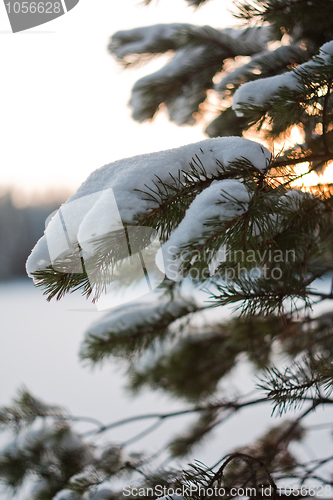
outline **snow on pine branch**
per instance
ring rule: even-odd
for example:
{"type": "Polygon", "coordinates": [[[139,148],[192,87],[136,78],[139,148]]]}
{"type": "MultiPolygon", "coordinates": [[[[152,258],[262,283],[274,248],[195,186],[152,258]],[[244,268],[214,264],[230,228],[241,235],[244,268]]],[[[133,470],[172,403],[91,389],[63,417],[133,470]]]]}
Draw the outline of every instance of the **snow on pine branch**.
{"type": "Polygon", "coordinates": [[[178,38],[179,40],[179,47],[184,47],[188,45],[214,46],[223,49],[233,57],[240,55],[249,56],[265,50],[268,42],[271,38],[271,32],[269,27],[252,27],[243,29],[225,28],[221,30],[206,25],[202,26],[189,25],[185,25],[179,32],[178,38]]]}
{"type": "Polygon", "coordinates": [[[187,44],[197,40],[204,44],[212,43],[230,51],[236,55],[251,55],[259,52],[265,49],[271,36],[269,27],[255,27],[244,29],[240,29],[226,28],[221,30],[215,29],[209,26],[197,26],[186,23],[171,23],[169,24],[160,24],[119,31],[112,35],[108,49],[118,60],[125,60],[129,55],[150,54],[156,54],[178,49],[187,44]]]}
{"type": "MultiPolygon", "coordinates": [[[[64,422],[52,425],[46,424],[45,421],[43,426],[37,429],[26,431],[20,434],[0,452],[0,477],[3,483],[15,488],[23,483],[23,481],[34,469],[45,470],[50,466],[50,459],[54,460],[55,466],[53,471],[55,477],[59,476],[65,465],[72,462],[75,463],[74,470],[80,468],[91,456],[89,448],[81,439],[79,435],[74,431],[64,422]]],[[[36,483],[36,488],[43,490],[47,485],[43,480],[36,483]]]]}
{"type": "Polygon", "coordinates": [[[178,259],[177,256],[194,241],[204,244],[211,231],[209,224],[211,220],[219,221],[220,227],[224,227],[226,223],[240,216],[247,210],[250,199],[250,194],[241,179],[226,179],[221,181],[215,181],[201,193],[196,198],[192,203],[186,212],[185,217],[162,248],[166,272],[168,277],[174,280],[179,279],[178,270],[178,266],[181,265],[183,256],[178,259]]]}
{"type": "MultiPolygon", "coordinates": [[[[145,216],[160,206],[157,200],[146,195],[148,191],[156,192],[156,183],[162,184],[167,196],[169,187],[176,178],[179,183],[188,182],[192,171],[191,162],[194,157],[203,167],[202,180],[218,178],[222,165],[225,171],[237,160],[244,158],[259,172],[263,172],[271,159],[271,153],[258,143],[239,137],[226,137],[211,139],[169,150],[122,159],[102,167],[93,172],[72,197],[71,196],[49,223],[43,236],[37,243],[28,259],[26,267],[29,277],[36,271],[45,269],[53,263],[48,249],[66,246],[64,231],[64,218],[66,223],[66,234],[68,254],[73,250],[69,247],[75,247],[99,235],[107,234],[122,226],[122,223],[135,225],[145,216]]],[[[174,193],[174,188],[169,188],[170,198],[174,193]]]]}
{"type": "Polygon", "coordinates": [[[238,88],[234,96],[232,106],[238,116],[244,116],[244,108],[248,105],[260,106],[262,107],[266,106],[278,96],[280,91],[284,88],[290,91],[304,93],[304,87],[303,80],[308,75],[315,78],[320,72],[325,71],[326,66],[332,67],[333,61],[333,40],[322,46],[318,55],[311,60],[297,66],[294,70],[278,75],[246,83],[238,88]]]}
{"type": "Polygon", "coordinates": [[[130,104],[133,109],[132,115],[135,120],[142,122],[153,118],[161,103],[165,103],[171,120],[179,125],[193,124],[195,120],[193,113],[200,111],[199,105],[204,101],[207,89],[213,87],[213,79],[216,73],[221,70],[225,59],[233,58],[238,55],[252,55],[267,49],[267,43],[270,37],[270,31],[268,27],[256,27],[245,29],[235,29],[229,28],[218,30],[208,26],[197,26],[178,23],[143,27],[115,33],[112,38],[108,49],[118,60],[128,64],[149,59],[152,55],[162,53],[171,50],[175,51],[173,58],[159,70],[138,80],[133,87],[130,104]]]}
{"type": "Polygon", "coordinates": [[[91,325],[86,333],[80,352],[81,359],[89,359],[94,362],[102,361],[105,357],[111,355],[131,358],[137,355],[154,344],[155,340],[163,340],[169,332],[169,326],[178,319],[198,310],[198,308],[195,304],[178,300],[174,300],[171,302],[157,303],[153,304],[149,303],[136,302],[114,309],[100,320],[91,325]]]}
{"type": "Polygon", "coordinates": [[[227,41],[226,37],[230,37],[230,41],[236,55],[251,56],[259,52],[263,51],[267,48],[267,44],[272,38],[271,30],[269,26],[256,26],[243,29],[226,28],[220,31],[221,33],[221,43],[223,38],[227,41]]]}
{"type": "Polygon", "coordinates": [[[111,37],[108,49],[111,54],[115,55],[117,59],[124,60],[127,56],[135,54],[152,54],[163,53],[177,48],[178,43],[177,35],[185,27],[190,25],[180,23],[173,23],[169,24],[160,24],[144,27],[134,28],[134,29],[118,31],[111,37]]]}
{"type": "Polygon", "coordinates": [[[263,200],[262,193],[254,192],[251,186],[246,184],[243,179],[226,179],[219,181],[215,181],[195,198],[187,210],[185,216],[159,252],[158,262],[163,258],[164,266],[167,277],[174,281],[180,281],[188,271],[192,277],[208,279],[207,271],[211,276],[220,263],[224,261],[228,253],[228,247],[234,245],[238,238],[241,243],[245,237],[248,243],[258,241],[263,245],[266,240],[270,241],[272,237],[285,229],[289,217],[300,209],[302,204],[311,197],[297,189],[292,189],[286,192],[275,190],[265,194],[263,200]],[[195,265],[199,267],[195,274],[194,269],[195,265]],[[256,197],[256,203],[252,203],[256,197]],[[201,274],[197,272],[201,268],[201,274]],[[250,202],[252,206],[250,212],[250,202]]]}

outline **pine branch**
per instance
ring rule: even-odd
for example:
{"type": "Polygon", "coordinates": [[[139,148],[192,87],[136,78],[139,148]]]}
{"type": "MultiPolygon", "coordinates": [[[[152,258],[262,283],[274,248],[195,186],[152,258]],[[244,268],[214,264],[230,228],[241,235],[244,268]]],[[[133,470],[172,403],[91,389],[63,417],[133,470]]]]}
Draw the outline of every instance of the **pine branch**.
{"type": "Polygon", "coordinates": [[[199,310],[195,304],[178,301],[174,301],[168,303],[145,307],[144,304],[135,304],[133,310],[129,309],[127,305],[114,310],[104,318],[103,322],[99,322],[91,327],[86,336],[80,352],[81,359],[88,359],[94,363],[103,361],[110,356],[121,357],[130,360],[137,358],[145,351],[153,347],[157,341],[162,342],[172,336],[172,323],[199,310]]]}
{"type": "MultiPolygon", "coordinates": [[[[208,174],[201,159],[196,155],[192,160],[187,170],[178,171],[177,176],[169,173],[170,181],[156,176],[156,180],[151,182],[153,187],[147,185],[147,190],[142,192],[143,198],[149,200],[151,205],[156,207],[142,215],[138,214],[134,223],[140,226],[149,226],[144,233],[142,227],[131,226],[124,231],[115,231],[102,237],[95,238],[93,245],[93,255],[88,255],[79,259],[84,272],[74,272],[78,266],[78,257],[83,254],[79,248],[73,253],[60,260],[55,261],[53,266],[48,266],[42,270],[38,270],[32,273],[36,286],[41,286],[45,288],[44,293],[50,301],[55,296],[59,301],[66,293],[78,290],[88,297],[92,296],[93,301],[97,300],[108,284],[117,279],[117,274],[114,270],[115,264],[128,253],[127,232],[134,245],[134,251],[140,251],[153,240],[157,230],[162,241],[168,238],[171,231],[175,229],[184,216],[184,211],[197,195],[201,192],[215,180],[243,176],[250,176],[256,179],[259,174],[258,170],[247,158],[241,158],[236,161],[230,161],[226,166],[216,159],[216,167],[213,172],[208,174]],[[154,227],[155,231],[149,228],[154,227]]],[[[129,266],[129,279],[132,283],[134,274],[129,266]]],[[[122,267],[122,286],[126,285],[125,275],[122,267]]]]}
{"type": "Polygon", "coordinates": [[[133,422],[152,419],[163,420],[193,413],[211,412],[221,408],[224,409],[231,409],[238,410],[250,406],[263,403],[267,403],[267,397],[263,398],[259,398],[243,402],[235,401],[225,401],[196,405],[182,410],[166,413],[155,413],[145,414],[129,417],[103,426],[97,429],[85,433],[85,437],[94,435],[98,435],[110,430],[133,422]]]}
{"type": "MultiPolygon", "coordinates": [[[[247,118],[250,126],[256,125],[258,131],[266,124],[270,127],[266,132],[270,137],[275,138],[279,136],[295,124],[304,123],[316,116],[321,117],[323,107],[322,103],[324,94],[332,77],[333,67],[332,59],[329,53],[325,51],[325,45],[320,50],[319,55],[315,56],[309,61],[300,65],[289,72],[266,79],[249,82],[239,88],[234,96],[233,107],[238,114],[247,118]]],[[[316,127],[316,121],[312,124],[316,127]]]]}
{"type": "Polygon", "coordinates": [[[327,154],[313,154],[309,153],[301,156],[293,157],[286,157],[282,156],[279,158],[272,162],[272,168],[278,168],[286,166],[295,165],[307,162],[311,163],[315,162],[322,163],[326,163],[333,160],[333,153],[327,154]]]}
{"type": "Polygon", "coordinates": [[[269,23],[276,39],[280,39],[284,33],[288,33],[292,38],[294,42],[306,42],[307,46],[315,53],[319,46],[333,38],[332,27],[328,19],[322,14],[332,15],[333,11],[332,3],[323,0],[319,0],[314,3],[306,4],[301,0],[268,0],[263,1],[259,0],[253,0],[245,2],[237,2],[236,6],[238,10],[235,14],[236,18],[241,19],[247,24],[261,24],[265,22],[269,23]]]}
{"type": "Polygon", "coordinates": [[[202,26],[184,25],[183,29],[179,31],[179,47],[192,46],[201,46],[219,49],[223,49],[229,56],[233,58],[240,55],[246,56],[250,56],[266,49],[270,37],[270,33],[268,27],[263,27],[249,28],[244,30],[228,28],[220,30],[215,29],[210,26],[202,26]]]}
{"type": "Polygon", "coordinates": [[[237,364],[242,353],[257,367],[263,367],[269,365],[272,343],[274,338],[279,336],[282,327],[279,319],[275,317],[265,318],[251,318],[246,319],[238,318],[229,322],[203,328],[185,330],[185,336],[168,350],[166,350],[140,368],[129,367],[130,387],[136,391],[146,386],[163,390],[186,400],[202,402],[215,393],[219,383],[237,364]],[[190,369],[191,377],[186,376],[190,369]]]}
{"type": "Polygon", "coordinates": [[[177,49],[179,45],[178,38],[178,33],[188,25],[181,23],[173,23],[171,24],[160,24],[153,26],[142,27],[129,30],[119,31],[112,35],[108,48],[109,53],[115,56],[118,61],[127,66],[144,62],[148,62],[153,57],[169,51],[173,51],[177,49]]]}
{"type": "Polygon", "coordinates": [[[230,106],[221,112],[206,128],[205,133],[210,137],[242,136],[243,130],[247,128],[248,124],[247,120],[241,117],[237,117],[237,116],[230,106]]]}
{"type": "Polygon", "coordinates": [[[167,65],[157,72],[142,78],[136,82],[133,88],[130,103],[133,109],[132,115],[135,120],[142,122],[153,118],[161,104],[165,104],[171,121],[175,121],[179,125],[194,124],[196,120],[193,114],[200,113],[199,105],[205,100],[207,90],[213,87],[212,79],[222,66],[224,60],[227,56],[223,50],[219,48],[214,49],[202,47],[186,47],[177,51],[174,57],[167,65]],[[196,78],[199,71],[200,79],[196,78]]]}
{"type": "Polygon", "coordinates": [[[170,452],[173,457],[183,457],[189,454],[197,445],[202,443],[203,440],[209,432],[213,430],[222,420],[219,418],[220,412],[212,411],[202,412],[198,420],[190,428],[187,432],[173,439],[169,446],[170,452]]]}
{"type": "Polygon", "coordinates": [[[307,284],[295,276],[288,274],[285,282],[266,279],[254,279],[249,276],[234,279],[232,283],[216,284],[217,292],[212,294],[212,298],[216,306],[222,306],[241,302],[241,305],[235,306],[235,310],[239,310],[242,316],[262,315],[267,316],[276,312],[284,315],[286,308],[291,312],[296,309],[297,300],[302,299],[305,303],[306,307],[310,307],[311,302],[308,296],[307,284]]]}
{"type": "Polygon", "coordinates": [[[333,388],[333,373],[330,362],[322,356],[315,358],[304,358],[282,371],[276,368],[266,369],[264,374],[260,381],[258,388],[267,392],[267,396],[274,401],[273,413],[278,411],[280,415],[290,409],[301,409],[307,398],[318,399],[322,398],[324,393],[326,399],[331,395],[333,388]]]}
{"type": "Polygon", "coordinates": [[[67,413],[61,407],[48,405],[37,399],[28,392],[26,388],[22,387],[18,392],[18,397],[13,402],[12,406],[0,408],[0,430],[11,428],[18,433],[23,428],[32,425],[38,417],[55,417],[60,420],[67,418],[67,413]]]}

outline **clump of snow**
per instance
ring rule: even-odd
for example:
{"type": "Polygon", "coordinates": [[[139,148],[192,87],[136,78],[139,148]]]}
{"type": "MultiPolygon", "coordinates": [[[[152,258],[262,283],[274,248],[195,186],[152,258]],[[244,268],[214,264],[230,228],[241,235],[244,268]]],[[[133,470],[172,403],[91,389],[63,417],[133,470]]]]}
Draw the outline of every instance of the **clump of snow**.
{"type": "Polygon", "coordinates": [[[285,87],[292,91],[298,90],[302,91],[302,84],[300,76],[303,73],[314,71],[322,66],[323,61],[327,64],[332,64],[333,48],[333,40],[323,45],[320,50],[319,54],[320,55],[309,61],[299,65],[294,69],[279,75],[246,83],[238,88],[234,95],[232,107],[238,116],[243,116],[241,109],[245,104],[264,106],[275,97],[280,90],[285,87]]]}
{"type": "Polygon", "coordinates": [[[310,196],[307,194],[299,189],[291,189],[285,193],[282,197],[282,201],[286,198],[291,200],[291,205],[293,209],[297,208],[299,203],[303,201],[306,196],[310,196]]]}
{"type": "Polygon", "coordinates": [[[333,51],[333,40],[329,42],[328,42],[321,46],[319,55],[327,62],[331,64],[332,63],[333,51]]]}
{"type": "Polygon", "coordinates": [[[182,260],[182,249],[184,249],[193,241],[204,244],[206,241],[206,236],[210,234],[209,221],[216,218],[223,224],[242,214],[247,210],[250,199],[250,195],[247,189],[241,180],[237,179],[226,179],[221,181],[215,181],[201,193],[196,198],[187,210],[184,218],[168,240],[162,247],[166,275],[171,279],[177,281],[181,278],[178,273],[182,260]]]}
{"type": "Polygon", "coordinates": [[[169,150],[137,156],[117,161],[95,170],[81,186],[74,195],[70,197],[48,224],[45,234],[37,243],[27,261],[26,268],[30,277],[35,271],[44,269],[54,261],[57,256],[65,256],[72,252],[73,247],[94,234],[94,227],[101,231],[109,231],[121,221],[128,224],[134,224],[138,219],[157,207],[156,203],[139,190],[150,192],[158,178],[166,182],[171,182],[170,174],[183,180],[190,169],[191,160],[196,157],[204,166],[207,176],[211,178],[219,173],[219,161],[227,168],[230,163],[242,157],[246,158],[260,171],[264,170],[271,158],[271,153],[258,143],[239,137],[224,137],[211,139],[169,150]]]}
{"type": "MultiPolygon", "coordinates": [[[[86,252],[93,250],[88,243],[96,237],[116,231],[123,230],[122,222],[115,197],[112,189],[106,189],[98,193],[94,204],[88,212],[85,212],[85,215],[77,230],[77,241],[82,242],[81,246],[86,252]]],[[[74,201],[76,205],[78,200],[74,201]]],[[[85,197],[81,199],[85,201],[85,197]]],[[[90,197],[95,195],[89,195],[90,197]]]]}
{"type": "Polygon", "coordinates": [[[263,106],[274,97],[281,88],[286,87],[291,90],[297,90],[300,85],[299,80],[294,72],[288,72],[290,73],[285,73],[271,77],[261,79],[246,83],[237,89],[234,96],[232,107],[236,113],[236,115],[240,117],[245,114],[239,109],[245,104],[250,104],[259,106],[263,106]]]}

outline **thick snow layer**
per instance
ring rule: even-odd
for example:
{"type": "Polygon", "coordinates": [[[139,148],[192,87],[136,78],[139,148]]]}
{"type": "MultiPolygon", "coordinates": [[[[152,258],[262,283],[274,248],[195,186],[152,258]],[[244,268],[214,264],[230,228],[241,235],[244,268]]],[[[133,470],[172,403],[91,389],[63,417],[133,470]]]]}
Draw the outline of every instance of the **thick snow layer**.
{"type": "Polygon", "coordinates": [[[181,253],[183,248],[187,246],[191,240],[204,243],[206,240],[206,236],[210,231],[208,224],[210,220],[218,218],[222,224],[244,213],[247,209],[250,198],[248,191],[240,179],[227,179],[220,181],[214,181],[210,186],[197,196],[188,209],[183,220],[173,233],[170,238],[162,247],[166,275],[171,279],[176,280],[179,276],[176,277],[177,269],[182,261],[181,253]]]}
{"type": "Polygon", "coordinates": [[[299,75],[303,72],[315,71],[318,67],[322,66],[322,61],[328,64],[332,64],[333,48],[333,40],[323,45],[320,50],[319,55],[320,59],[315,58],[309,61],[299,65],[294,70],[275,76],[246,83],[238,88],[234,96],[232,107],[238,116],[243,116],[243,112],[239,109],[246,104],[251,104],[261,106],[265,106],[269,101],[275,97],[281,88],[286,87],[291,91],[302,90],[302,84],[299,75]]]}
{"type": "Polygon", "coordinates": [[[27,261],[26,268],[29,276],[37,270],[43,269],[49,265],[60,255],[64,256],[71,251],[71,246],[95,234],[100,236],[102,231],[110,231],[122,221],[132,225],[139,216],[143,216],[156,207],[156,202],[147,198],[140,190],[149,192],[149,188],[154,189],[154,182],[158,177],[163,181],[171,181],[170,173],[176,178],[180,172],[180,178],[184,180],[184,173],[190,171],[190,162],[196,155],[202,163],[208,176],[212,177],[219,171],[217,160],[227,167],[229,163],[244,156],[260,171],[265,169],[271,157],[270,152],[258,143],[239,137],[224,137],[211,139],[169,150],[137,156],[117,161],[104,166],[93,172],[72,197],[70,197],[53,218],[48,225],[44,235],[37,243],[27,261]]]}

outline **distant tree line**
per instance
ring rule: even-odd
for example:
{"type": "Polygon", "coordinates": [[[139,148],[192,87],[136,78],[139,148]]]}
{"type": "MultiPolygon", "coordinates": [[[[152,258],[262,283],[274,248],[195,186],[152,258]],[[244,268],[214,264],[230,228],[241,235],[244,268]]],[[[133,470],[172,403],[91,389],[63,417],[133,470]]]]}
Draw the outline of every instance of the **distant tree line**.
{"type": "Polygon", "coordinates": [[[7,280],[12,278],[26,275],[25,270],[25,263],[28,256],[36,242],[42,236],[45,226],[45,221],[52,211],[59,207],[59,202],[55,201],[47,203],[19,208],[13,202],[11,193],[8,192],[0,197],[0,280],[7,280]]]}

